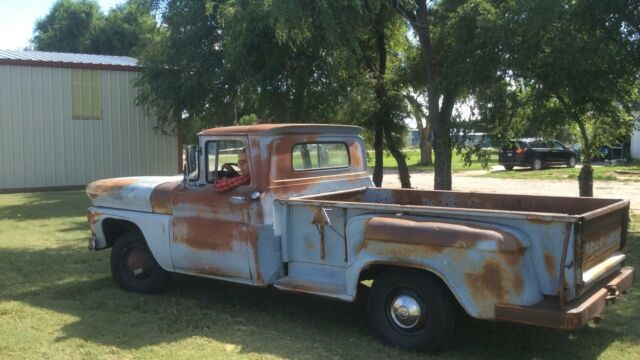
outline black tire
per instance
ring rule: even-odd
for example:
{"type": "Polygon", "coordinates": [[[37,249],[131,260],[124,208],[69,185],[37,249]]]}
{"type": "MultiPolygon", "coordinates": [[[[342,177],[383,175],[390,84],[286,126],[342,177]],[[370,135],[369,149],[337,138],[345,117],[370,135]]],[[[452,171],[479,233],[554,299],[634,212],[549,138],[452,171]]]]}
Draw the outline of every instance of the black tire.
{"type": "Polygon", "coordinates": [[[114,281],[121,288],[128,291],[147,294],[151,293],[155,293],[161,290],[168,277],[169,273],[160,267],[149,250],[142,234],[136,231],[130,231],[120,236],[113,247],[111,254],[111,270],[114,281]]]}
{"type": "Polygon", "coordinates": [[[381,274],[374,282],[368,297],[368,316],[370,324],[382,341],[392,346],[413,351],[436,352],[442,349],[453,335],[455,327],[455,311],[454,300],[445,286],[432,275],[418,271],[406,270],[391,270],[381,274]],[[415,312],[411,313],[414,305],[419,309],[419,315],[414,317],[415,312]]]}
{"type": "Polygon", "coordinates": [[[577,162],[577,160],[575,156],[570,156],[568,160],[567,161],[567,167],[570,168],[574,168],[577,162]]]}
{"type": "Polygon", "coordinates": [[[544,164],[540,158],[537,158],[533,160],[531,164],[531,169],[534,170],[541,170],[544,164]]]}
{"type": "Polygon", "coordinates": [[[513,170],[514,166],[515,165],[503,165],[506,170],[509,171],[513,170]]]}

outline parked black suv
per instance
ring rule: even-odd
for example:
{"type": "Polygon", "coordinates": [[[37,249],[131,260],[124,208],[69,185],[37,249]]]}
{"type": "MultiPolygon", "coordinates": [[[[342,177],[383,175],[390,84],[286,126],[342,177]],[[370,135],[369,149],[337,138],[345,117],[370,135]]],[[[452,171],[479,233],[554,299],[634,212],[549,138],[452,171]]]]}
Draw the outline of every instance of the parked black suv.
{"type": "Polygon", "coordinates": [[[526,139],[519,139],[521,140],[511,142],[502,146],[499,153],[499,164],[503,165],[506,170],[512,170],[515,166],[530,167],[534,170],[539,170],[548,165],[565,165],[568,167],[574,167],[578,159],[578,155],[575,151],[556,140],[526,139]]]}

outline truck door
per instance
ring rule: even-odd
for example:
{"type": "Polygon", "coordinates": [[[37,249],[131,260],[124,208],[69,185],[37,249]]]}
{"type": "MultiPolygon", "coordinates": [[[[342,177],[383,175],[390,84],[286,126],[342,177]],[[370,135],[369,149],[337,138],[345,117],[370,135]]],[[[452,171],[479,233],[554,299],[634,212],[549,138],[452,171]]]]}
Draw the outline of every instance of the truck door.
{"type": "Polygon", "coordinates": [[[200,159],[201,164],[198,183],[176,192],[172,198],[173,208],[171,250],[173,265],[179,271],[233,279],[244,282],[251,282],[249,243],[255,243],[257,237],[255,223],[260,210],[258,202],[251,199],[254,181],[248,175],[248,180],[243,182],[239,177],[250,174],[250,164],[245,164],[250,158],[247,137],[239,136],[205,142],[200,159]],[[216,190],[216,182],[227,181],[233,178],[239,180],[237,184],[232,184],[224,187],[225,192],[216,190]]]}

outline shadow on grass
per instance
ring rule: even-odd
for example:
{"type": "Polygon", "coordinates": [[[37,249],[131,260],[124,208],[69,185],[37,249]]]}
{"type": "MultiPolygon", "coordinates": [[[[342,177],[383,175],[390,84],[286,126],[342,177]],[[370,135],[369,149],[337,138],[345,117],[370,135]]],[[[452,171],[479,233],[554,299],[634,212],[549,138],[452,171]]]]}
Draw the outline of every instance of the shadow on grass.
{"type": "MultiPolygon", "coordinates": [[[[343,303],[312,296],[287,293],[271,288],[262,289],[205,279],[175,275],[162,294],[150,296],[124,292],[115,287],[108,274],[108,251],[90,255],[76,246],[52,249],[30,250],[0,248],[0,269],[5,277],[0,283],[0,300],[20,301],[37,307],[72,316],[78,319],[62,327],[59,341],[76,338],[125,350],[175,342],[195,337],[204,338],[238,346],[241,353],[269,354],[289,358],[307,357],[312,358],[338,357],[347,358],[424,358],[424,355],[403,352],[383,346],[375,340],[367,326],[365,302],[343,303]]],[[[621,302],[619,306],[607,310],[609,320],[599,327],[587,327],[573,332],[465,319],[450,350],[439,356],[443,358],[568,358],[595,359],[614,341],[640,343],[640,308],[621,302]]],[[[631,290],[629,298],[638,299],[638,292],[631,290]]]]}
{"type": "Polygon", "coordinates": [[[90,206],[90,202],[83,190],[75,190],[71,191],[40,192],[2,195],[5,196],[20,197],[20,204],[0,206],[0,219],[16,220],[21,221],[70,217],[75,216],[81,216],[85,214],[85,210],[90,206]]]}

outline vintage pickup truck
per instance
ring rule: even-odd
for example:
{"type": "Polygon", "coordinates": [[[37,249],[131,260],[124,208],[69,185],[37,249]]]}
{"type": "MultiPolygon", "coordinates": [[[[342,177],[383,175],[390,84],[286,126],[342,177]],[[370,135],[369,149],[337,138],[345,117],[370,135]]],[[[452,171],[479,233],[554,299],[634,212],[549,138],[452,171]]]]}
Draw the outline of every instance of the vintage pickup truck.
{"type": "Polygon", "coordinates": [[[199,133],[199,144],[188,147],[184,177],[136,177],[99,180],[89,184],[86,191],[93,204],[87,215],[93,236],[88,247],[93,250],[111,248],[111,267],[114,280],[123,289],[144,293],[159,291],[169,272],[197,275],[263,287],[272,285],[284,290],[314,294],[351,302],[366,291],[370,325],[385,343],[407,349],[431,351],[441,349],[453,332],[458,308],[475,318],[507,321],[573,330],[595,318],[633,283],[634,268],[624,266],[628,223],[629,201],[589,198],[533,196],[374,188],[370,179],[360,127],[330,125],[266,124],[209,129],[199,133]],[[240,175],[249,177],[246,183],[225,192],[216,191],[215,184],[240,175]]]}

